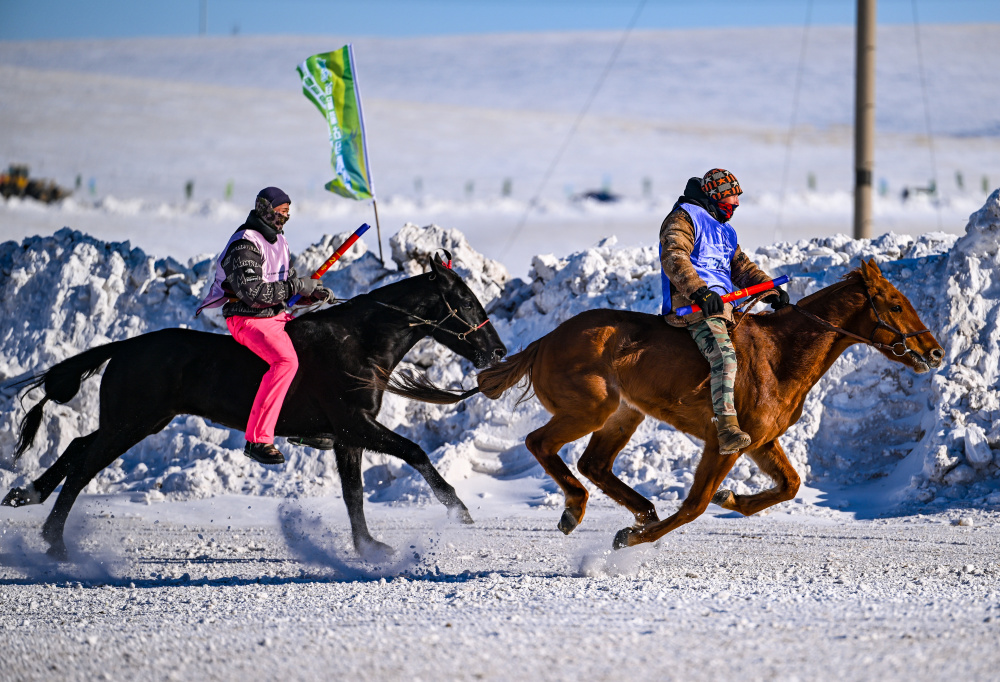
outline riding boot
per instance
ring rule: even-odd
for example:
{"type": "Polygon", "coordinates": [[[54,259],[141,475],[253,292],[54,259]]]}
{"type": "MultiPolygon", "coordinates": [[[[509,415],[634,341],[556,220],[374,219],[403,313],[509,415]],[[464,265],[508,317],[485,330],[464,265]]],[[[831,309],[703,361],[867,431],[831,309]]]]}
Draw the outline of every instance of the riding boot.
{"type": "Polygon", "coordinates": [[[752,439],[750,435],[740,429],[736,415],[717,415],[715,420],[717,425],[719,445],[719,452],[724,455],[736,453],[750,445],[752,439]]]}
{"type": "Polygon", "coordinates": [[[297,445],[310,447],[322,450],[332,450],[334,446],[334,441],[332,438],[320,437],[293,437],[287,439],[289,443],[297,445]]]}
{"type": "Polygon", "coordinates": [[[273,443],[258,443],[247,441],[244,451],[246,456],[264,465],[277,465],[285,462],[283,455],[273,443]]]}

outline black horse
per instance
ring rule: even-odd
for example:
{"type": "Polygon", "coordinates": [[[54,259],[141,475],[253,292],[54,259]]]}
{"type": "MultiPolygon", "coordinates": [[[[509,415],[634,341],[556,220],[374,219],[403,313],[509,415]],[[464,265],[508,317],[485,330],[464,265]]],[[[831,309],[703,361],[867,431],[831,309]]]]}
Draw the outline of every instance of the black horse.
{"type": "MultiPolygon", "coordinates": [[[[362,556],[392,551],[370,535],[364,515],[361,464],[364,449],[397,456],[422,474],[436,496],[460,522],[473,523],[468,510],[419,446],[376,421],[384,395],[373,380],[391,370],[418,341],[429,336],[480,368],[501,360],[507,351],[477,298],[460,277],[435,256],[428,273],[387,285],[333,307],[303,315],[286,325],[299,359],[299,369],[284,402],[276,427],[277,436],[332,439],[355,548],[362,556]]],[[[64,561],[68,556],[63,534],[67,516],[79,493],[97,473],[147,436],[162,430],[176,415],[197,415],[231,428],[244,430],[256,392],[268,364],[229,336],[182,329],[167,329],[89,349],[24,382],[29,390],[44,386],[45,395],[23,418],[15,460],[34,442],[46,401],[67,402],[77,394],[82,380],[93,375],[109,360],[100,388],[99,429],[73,440],[56,462],[33,483],[10,490],[1,504],[19,506],[44,502],[64,478],[65,483],[42,530],[51,556],[64,561]]]]}

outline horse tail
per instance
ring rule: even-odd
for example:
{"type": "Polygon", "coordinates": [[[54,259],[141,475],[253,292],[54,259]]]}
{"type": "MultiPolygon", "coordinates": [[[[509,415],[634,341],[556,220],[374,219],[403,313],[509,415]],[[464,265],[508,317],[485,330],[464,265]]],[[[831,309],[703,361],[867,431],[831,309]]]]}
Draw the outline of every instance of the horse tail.
{"type": "Polygon", "coordinates": [[[504,392],[517,385],[526,377],[528,383],[518,402],[524,400],[532,389],[532,371],[539,349],[540,340],[536,340],[530,344],[523,350],[509,357],[503,362],[488,368],[479,374],[477,378],[479,389],[485,396],[493,400],[499,399],[504,392]]]}
{"type": "Polygon", "coordinates": [[[454,404],[466,399],[480,392],[480,388],[475,388],[468,391],[461,392],[442,389],[433,384],[423,373],[415,374],[408,372],[401,372],[393,374],[382,368],[377,368],[376,377],[362,382],[368,387],[424,402],[436,404],[454,404]]]}
{"type": "Polygon", "coordinates": [[[506,391],[520,382],[526,374],[528,378],[527,387],[518,402],[524,399],[531,389],[531,370],[538,351],[538,341],[531,343],[525,350],[512,356],[502,363],[486,369],[477,376],[478,387],[464,392],[445,390],[434,385],[425,375],[406,372],[393,373],[383,368],[377,368],[374,378],[360,380],[364,386],[419,401],[436,404],[454,404],[480,393],[491,399],[496,400],[506,391]]]}
{"type": "Polygon", "coordinates": [[[14,455],[16,461],[33,443],[42,420],[44,406],[50,400],[62,404],[71,400],[78,392],[82,381],[96,374],[104,363],[111,358],[123,342],[119,341],[93,348],[61,362],[42,373],[11,385],[24,388],[24,394],[42,386],[45,393],[41,400],[30,409],[21,421],[17,445],[14,455]]]}

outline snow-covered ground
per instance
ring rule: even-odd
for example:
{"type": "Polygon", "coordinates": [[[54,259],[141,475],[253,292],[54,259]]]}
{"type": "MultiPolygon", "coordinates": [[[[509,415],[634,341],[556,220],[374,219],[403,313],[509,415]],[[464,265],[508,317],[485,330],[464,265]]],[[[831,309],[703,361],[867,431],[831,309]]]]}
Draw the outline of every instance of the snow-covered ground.
{"type": "Polygon", "coordinates": [[[788,510],[746,519],[711,515],[652,546],[611,552],[608,539],[631,516],[600,501],[591,507],[584,525],[567,538],[553,528],[558,512],[526,508],[505,497],[480,497],[462,483],[458,487],[477,519],[473,527],[447,525],[442,510],[369,504],[369,516],[381,537],[402,550],[397,564],[371,567],[354,561],[342,531],[348,520],[339,499],[313,498],[288,501],[241,497],[139,507],[119,498],[88,498],[76,540],[91,558],[79,564],[55,566],[40,555],[34,538],[44,510],[29,507],[1,524],[5,547],[0,572],[3,679],[102,679],[607,680],[992,680],[1000,660],[1000,601],[997,589],[1000,530],[993,519],[922,517],[869,521],[817,519],[788,510]]]}
{"type": "MultiPolygon", "coordinates": [[[[703,678],[737,674],[751,679],[988,678],[997,667],[997,521],[1000,508],[1000,189],[1000,121],[996,114],[999,27],[922,27],[940,195],[899,200],[900,188],[926,185],[931,167],[910,28],[881,29],[877,169],[890,191],[876,200],[875,239],[856,241],[837,233],[850,232],[850,31],[813,28],[786,185],[783,170],[800,33],[792,30],[653,32],[634,36],[519,235],[510,237],[617,37],[600,34],[359,41],[388,268],[379,265],[373,230],[323,280],[340,296],[352,296],[416,271],[434,248],[448,247],[510,348],[523,346],[574,314],[593,307],[659,309],[656,229],[688,177],[718,164],[735,171],[748,193],[734,220],[746,249],[771,274],[792,274],[792,299],[815,292],[870,257],[911,301],[948,353],[940,371],[919,376],[869,350],[855,346],[820,381],[782,442],[806,484],[798,498],[759,518],[738,519],[717,510],[655,545],[610,553],[611,536],[630,519],[598,493],[582,527],[566,539],[555,529],[562,498],[521,443],[546,417],[538,402],[472,400],[448,409],[387,397],[381,420],[421,444],[472,510],[476,527],[451,527],[419,477],[398,461],[372,454],[364,464],[370,526],[401,553],[385,566],[360,564],[351,553],[336,467],[330,454],[286,445],[287,466],[266,471],[241,456],[242,434],[185,416],[134,448],[94,480],[72,515],[68,536],[75,563],[58,566],[44,558],[38,530],[50,506],[0,510],[0,622],[7,650],[0,678],[236,677],[485,678],[703,678]],[[717,88],[703,47],[721,40],[735,62],[756,65],[717,88]],[[625,200],[607,206],[567,199],[566,194],[600,186],[607,178],[625,200]],[[514,179],[511,197],[498,196],[504,178],[514,179]]],[[[303,56],[340,46],[342,38],[238,38],[0,44],[0,161],[28,161],[35,174],[70,185],[80,173],[83,190],[56,207],[14,199],[0,205],[0,492],[37,476],[73,438],[96,428],[97,377],[70,404],[49,406],[35,447],[16,463],[10,460],[23,407],[9,383],[102,342],[178,325],[225,333],[217,316],[192,317],[215,252],[244,217],[258,188],[277,183],[294,196],[289,234],[302,271],[317,266],[361,220],[371,222],[370,207],[323,195],[329,160],[322,120],[297,90],[293,67],[303,56]],[[194,200],[180,200],[186,180],[195,179],[194,200]]],[[[689,488],[701,444],[649,419],[620,456],[615,472],[669,513],[689,488]]],[[[428,342],[407,358],[441,384],[472,386],[472,368],[428,342]]],[[[752,464],[740,461],[724,485],[742,493],[770,485],[752,464]]],[[[571,463],[583,452],[579,442],[562,451],[571,463]]]]}

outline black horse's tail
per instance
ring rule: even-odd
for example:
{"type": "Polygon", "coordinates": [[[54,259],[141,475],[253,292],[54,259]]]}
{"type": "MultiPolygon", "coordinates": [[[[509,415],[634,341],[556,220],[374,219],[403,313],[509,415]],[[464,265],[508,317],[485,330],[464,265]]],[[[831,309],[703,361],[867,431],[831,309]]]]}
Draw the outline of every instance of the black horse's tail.
{"type": "Polygon", "coordinates": [[[423,402],[438,404],[454,404],[466,399],[480,392],[478,387],[465,392],[449,391],[436,386],[423,374],[415,374],[408,372],[401,372],[393,374],[386,370],[380,368],[375,378],[366,382],[369,387],[423,402]]]}
{"type": "Polygon", "coordinates": [[[532,389],[531,372],[538,350],[539,342],[535,341],[522,351],[483,371],[477,377],[478,387],[464,392],[450,391],[436,387],[424,374],[415,375],[408,373],[391,374],[384,370],[373,380],[369,382],[370,386],[397,395],[425,402],[437,404],[454,404],[480,393],[493,400],[499,399],[503,393],[520,383],[527,376],[527,387],[518,402],[524,399],[532,389]]]}
{"type": "Polygon", "coordinates": [[[21,422],[17,447],[13,457],[16,461],[33,443],[42,419],[44,405],[50,400],[63,404],[72,399],[78,392],[82,381],[96,374],[104,363],[111,358],[123,342],[119,341],[93,348],[61,362],[42,373],[31,377],[14,385],[24,387],[26,392],[42,387],[45,393],[41,400],[29,410],[21,422]]]}

